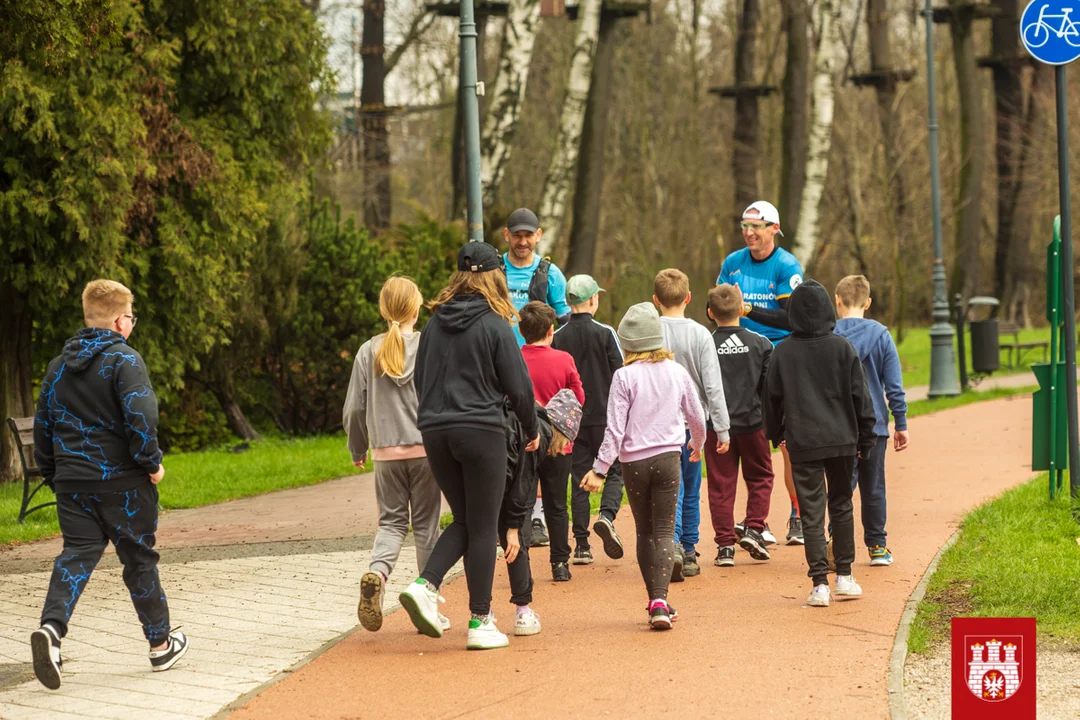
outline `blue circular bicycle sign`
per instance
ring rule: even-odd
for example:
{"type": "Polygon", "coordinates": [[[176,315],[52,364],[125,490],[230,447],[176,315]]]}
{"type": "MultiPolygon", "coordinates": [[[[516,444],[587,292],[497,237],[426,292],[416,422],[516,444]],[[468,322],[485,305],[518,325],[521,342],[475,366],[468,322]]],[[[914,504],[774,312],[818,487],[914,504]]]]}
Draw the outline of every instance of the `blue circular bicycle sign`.
{"type": "Polygon", "coordinates": [[[1080,0],[1034,0],[1027,7],[1021,16],[1020,25],[1021,40],[1028,51],[1035,59],[1046,64],[1061,65],[1069,63],[1080,57],[1080,0]]]}

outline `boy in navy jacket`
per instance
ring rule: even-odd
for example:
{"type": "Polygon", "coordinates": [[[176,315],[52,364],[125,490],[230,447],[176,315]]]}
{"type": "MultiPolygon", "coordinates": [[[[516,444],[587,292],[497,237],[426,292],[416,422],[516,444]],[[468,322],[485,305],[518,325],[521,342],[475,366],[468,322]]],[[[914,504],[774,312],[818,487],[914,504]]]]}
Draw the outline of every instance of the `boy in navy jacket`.
{"type": "Polygon", "coordinates": [[[882,323],[863,317],[871,304],[869,281],[863,275],[844,277],[836,286],[835,299],[838,317],[835,333],[848,339],[858,354],[864,369],[876,416],[874,430],[875,444],[870,456],[859,460],[852,482],[853,489],[858,486],[861,499],[864,540],[869,552],[871,566],[885,566],[892,564],[892,556],[886,544],[886,503],[885,456],[890,436],[889,413],[891,409],[895,428],[894,447],[896,451],[905,450],[909,441],[906,416],[907,408],[898,353],[891,335],[882,323]]]}
{"type": "Polygon", "coordinates": [[[132,312],[133,294],[124,286],[111,280],[94,280],[87,285],[81,298],[86,326],[66,343],[62,354],[50,362],[41,386],[34,426],[34,457],[45,479],[56,492],[57,514],[65,546],[55,561],[39,627],[30,637],[35,675],[49,690],[61,687],[60,645],[77,602],[107,544],[111,541],[124,568],[123,576],[150,647],[150,662],[154,671],[167,670],[185,654],[189,643],[184,634],[170,629],[168,606],[157,572],[158,552],[154,550],[158,513],[158,484],[165,475],[156,438],[158,407],[142,356],[126,342],[137,322],[132,312]]]}

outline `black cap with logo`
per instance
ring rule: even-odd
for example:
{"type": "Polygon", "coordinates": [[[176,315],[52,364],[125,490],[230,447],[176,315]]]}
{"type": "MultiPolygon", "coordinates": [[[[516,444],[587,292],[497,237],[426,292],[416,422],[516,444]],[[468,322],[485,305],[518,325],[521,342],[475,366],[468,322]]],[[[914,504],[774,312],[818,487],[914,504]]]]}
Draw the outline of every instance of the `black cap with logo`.
{"type": "Polygon", "coordinates": [[[491,245],[485,242],[475,241],[470,241],[461,248],[458,255],[458,270],[476,273],[487,272],[504,268],[504,263],[501,254],[491,245]]]}

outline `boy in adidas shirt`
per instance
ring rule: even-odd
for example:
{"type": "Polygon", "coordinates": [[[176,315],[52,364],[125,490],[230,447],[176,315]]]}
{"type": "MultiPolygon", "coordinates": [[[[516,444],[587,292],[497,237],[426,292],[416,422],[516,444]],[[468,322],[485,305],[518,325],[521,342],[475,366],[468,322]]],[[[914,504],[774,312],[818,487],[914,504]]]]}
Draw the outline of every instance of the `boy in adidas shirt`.
{"type": "Polygon", "coordinates": [[[708,315],[717,325],[713,338],[719,363],[730,422],[730,450],[722,455],[716,452],[717,439],[714,430],[709,426],[705,450],[709,505],[718,551],[714,564],[720,567],[734,566],[736,540],[755,560],[767,560],[771,557],[766,545],[775,543],[775,538],[768,531],[767,521],[774,478],[769,443],[763,428],[761,395],[773,345],[769,339],[740,325],[743,297],[739,287],[723,283],[709,291],[708,315]],[[748,492],[745,520],[737,526],[733,519],[740,459],[748,492]]]}

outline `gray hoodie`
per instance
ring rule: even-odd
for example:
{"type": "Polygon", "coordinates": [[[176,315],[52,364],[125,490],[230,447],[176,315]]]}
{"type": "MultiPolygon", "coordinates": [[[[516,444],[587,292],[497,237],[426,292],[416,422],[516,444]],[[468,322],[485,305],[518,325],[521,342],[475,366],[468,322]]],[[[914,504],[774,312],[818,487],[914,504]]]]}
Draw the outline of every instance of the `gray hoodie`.
{"type": "Polygon", "coordinates": [[[699,398],[714,431],[721,442],[729,441],[730,422],[719,363],[714,342],[710,333],[706,328],[692,319],[661,317],[661,323],[664,339],[663,347],[673,352],[676,361],[687,370],[697,389],[699,398]]]}
{"type": "Polygon", "coordinates": [[[405,347],[404,373],[400,376],[384,375],[376,367],[374,358],[386,335],[381,334],[364,343],[356,356],[343,411],[343,425],[348,436],[348,446],[354,462],[364,460],[369,448],[384,448],[423,445],[421,434],[416,426],[418,401],[413,378],[421,332],[414,332],[403,336],[405,347]]]}

